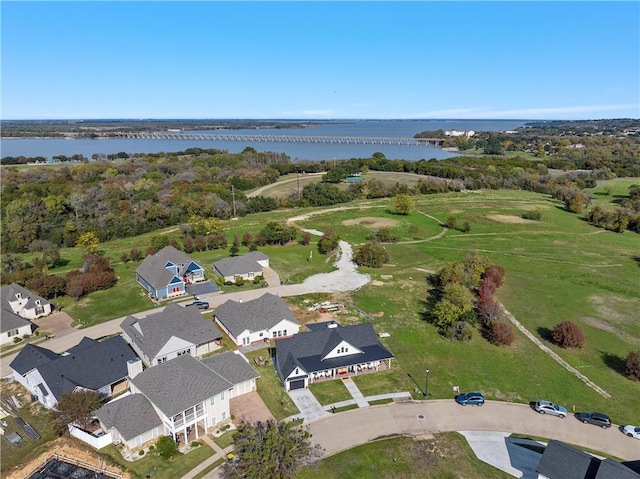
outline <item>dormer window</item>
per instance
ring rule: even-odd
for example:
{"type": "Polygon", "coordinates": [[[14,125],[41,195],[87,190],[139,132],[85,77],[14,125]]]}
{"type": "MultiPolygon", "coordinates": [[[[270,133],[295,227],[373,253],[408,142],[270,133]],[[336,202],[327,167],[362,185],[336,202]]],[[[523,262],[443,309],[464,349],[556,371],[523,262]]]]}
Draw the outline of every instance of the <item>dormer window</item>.
{"type": "Polygon", "coordinates": [[[16,292],[16,299],[20,300],[21,298],[22,300],[22,293],[18,292],[17,294],[16,292]]]}
{"type": "Polygon", "coordinates": [[[38,306],[42,305],[41,304],[41,301],[39,300],[35,300],[35,304],[38,306]]]}

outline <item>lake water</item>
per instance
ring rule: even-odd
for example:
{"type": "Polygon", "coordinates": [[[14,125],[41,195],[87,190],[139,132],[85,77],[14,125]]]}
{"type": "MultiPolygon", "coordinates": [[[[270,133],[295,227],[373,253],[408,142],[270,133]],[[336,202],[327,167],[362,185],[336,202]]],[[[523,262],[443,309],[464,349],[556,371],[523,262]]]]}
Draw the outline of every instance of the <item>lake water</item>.
{"type": "MultiPolygon", "coordinates": [[[[258,151],[268,151],[287,154],[292,160],[309,160],[314,161],[370,157],[374,152],[381,152],[389,159],[415,160],[436,158],[443,159],[456,155],[434,147],[401,145],[376,145],[329,143],[298,143],[274,141],[222,141],[171,139],[117,139],[3,139],[0,144],[0,156],[25,156],[29,157],[42,156],[48,159],[57,155],[71,156],[79,153],[88,158],[97,153],[111,154],[120,152],[137,153],[177,152],[192,148],[214,148],[236,153],[252,146],[258,151]]],[[[288,135],[381,137],[409,138],[423,131],[447,130],[500,131],[513,130],[525,124],[527,120],[336,120],[305,128],[298,129],[230,130],[215,130],[219,133],[225,131],[234,134],[251,134],[288,135]]]]}

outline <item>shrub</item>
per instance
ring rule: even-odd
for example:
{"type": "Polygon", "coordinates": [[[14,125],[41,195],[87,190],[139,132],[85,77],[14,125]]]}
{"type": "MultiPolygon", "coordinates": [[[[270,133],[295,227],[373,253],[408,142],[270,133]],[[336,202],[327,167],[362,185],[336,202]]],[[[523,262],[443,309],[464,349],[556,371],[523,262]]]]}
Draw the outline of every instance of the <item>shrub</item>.
{"type": "Polygon", "coordinates": [[[384,247],[378,243],[373,243],[369,242],[362,246],[355,255],[354,260],[359,266],[363,266],[375,268],[380,268],[385,263],[389,261],[389,257],[388,253],[384,247]]]}
{"type": "Polygon", "coordinates": [[[326,254],[331,251],[337,248],[340,240],[340,236],[333,230],[327,230],[319,241],[318,244],[318,249],[321,254],[326,254]]]}
{"type": "Polygon", "coordinates": [[[167,459],[172,457],[178,453],[178,444],[174,441],[172,437],[168,436],[162,436],[156,443],[156,447],[160,456],[167,459]]]}
{"type": "Polygon", "coordinates": [[[515,338],[515,334],[512,325],[507,322],[503,320],[495,320],[490,323],[488,334],[489,340],[492,344],[500,346],[501,345],[510,346],[513,342],[515,338]]]}
{"type": "Polygon", "coordinates": [[[190,444],[190,446],[193,448],[198,447],[202,444],[200,442],[196,441],[192,441],[190,444]]]}
{"type": "Polygon", "coordinates": [[[633,380],[640,380],[640,350],[638,351],[634,351],[629,353],[626,359],[625,366],[625,375],[629,378],[633,380]]]}
{"type": "Polygon", "coordinates": [[[140,450],[138,454],[140,455],[138,456],[144,456],[145,452],[144,450],[140,450]]]}
{"type": "Polygon", "coordinates": [[[554,327],[552,334],[553,341],[562,348],[580,348],[584,346],[586,338],[581,328],[573,321],[565,320],[554,327]]]}
{"type": "Polygon", "coordinates": [[[541,210],[537,209],[525,212],[520,216],[524,219],[539,221],[542,219],[542,214],[541,210]]]}

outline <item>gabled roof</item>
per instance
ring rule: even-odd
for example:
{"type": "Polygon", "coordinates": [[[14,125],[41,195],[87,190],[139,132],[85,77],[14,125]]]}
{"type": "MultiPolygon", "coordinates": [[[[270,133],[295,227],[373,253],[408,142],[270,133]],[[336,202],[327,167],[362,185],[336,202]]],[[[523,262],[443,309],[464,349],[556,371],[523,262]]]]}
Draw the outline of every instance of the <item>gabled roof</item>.
{"type": "Polygon", "coordinates": [[[253,251],[240,256],[224,258],[213,263],[215,269],[224,277],[253,273],[262,272],[263,268],[257,261],[268,260],[268,256],[263,253],[257,251],[253,251]]]}
{"type": "Polygon", "coordinates": [[[96,417],[102,422],[107,429],[115,428],[126,441],[128,441],[142,434],[162,425],[162,421],[149,401],[143,394],[131,394],[109,402],[95,412],[96,417]]]}
{"type": "Polygon", "coordinates": [[[72,354],[77,352],[85,348],[94,346],[99,343],[97,340],[87,337],[83,337],[81,341],[75,346],[67,350],[67,354],[72,354]]]}
{"type": "Polygon", "coordinates": [[[147,256],[135,271],[138,274],[156,289],[166,286],[173,279],[175,275],[165,268],[168,263],[187,266],[191,263],[198,264],[183,252],[171,246],[166,246],[155,254],[147,256]]]}
{"type": "Polygon", "coordinates": [[[233,387],[231,383],[199,361],[189,355],[184,355],[145,370],[137,375],[131,381],[148,399],[169,418],[191,407],[233,387]]]}
{"type": "Polygon", "coordinates": [[[0,333],[5,333],[12,330],[21,328],[28,325],[32,325],[32,323],[18,315],[9,310],[3,309],[0,315],[0,333]]]}
{"type": "Polygon", "coordinates": [[[3,312],[6,311],[14,312],[9,304],[9,301],[17,301],[16,294],[20,293],[23,298],[28,300],[23,307],[25,309],[32,309],[36,307],[35,301],[39,300],[41,305],[46,305],[51,303],[49,301],[29,290],[15,283],[11,283],[10,285],[2,286],[0,289],[0,308],[3,312]]]}
{"type": "Polygon", "coordinates": [[[300,367],[308,373],[334,368],[393,358],[392,354],[378,341],[373,327],[369,322],[358,325],[320,329],[296,335],[290,338],[278,340],[276,348],[276,360],[278,372],[283,379],[289,376],[296,367],[300,367]],[[326,355],[343,340],[363,352],[322,360],[326,355]]]}
{"type": "Polygon", "coordinates": [[[537,472],[551,479],[595,479],[600,460],[582,451],[560,441],[551,440],[546,447],[539,463],[536,469],[537,472]]]}
{"type": "Polygon", "coordinates": [[[231,383],[235,385],[245,381],[258,378],[259,374],[254,370],[243,356],[234,351],[215,355],[201,360],[201,362],[231,383]]]}
{"type": "Polygon", "coordinates": [[[625,465],[608,458],[602,461],[596,475],[595,479],[640,479],[640,475],[625,465]]]}
{"type": "Polygon", "coordinates": [[[222,335],[213,322],[203,318],[199,310],[194,307],[182,307],[174,303],[169,303],[163,311],[140,319],[130,316],[126,317],[120,326],[127,335],[150,359],[155,357],[159,352],[173,336],[184,340],[197,346],[220,339],[222,335]]]}
{"type": "Polygon", "coordinates": [[[26,372],[36,368],[57,400],[63,395],[73,391],[76,387],[80,387],[95,390],[114,383],[126,377],[128,373],[127,366],[127,361],[138,358],[133,351],[119,335],[101,342],[78,349],[71,348],[72,353],[64,356],[57,355],[49,361],[44,362],[43,357],[54,354],[50,350],[45,354],[42,347],[36,354],[32,349],[37,347],[29,345],[22,350],[11,364],[12,368],[20,373],[20,369],[26,372]]]}
{"type": "Polygon", "coordinates": [[[60,355],[50,350],[31,344],[26,344],[10,364],[10,368],[23,375],[38,367],[61,357],[60,355]]]}
{"type": "Polygon", "coordinates": [[[293,313],[281,298],[270,293],[267,293],[262,296],[254,300],[242,303],[231,300],[227,301],[215,309],[215,316],[233,336],[237,336],[245,330],[256,331],[266,330],[274,326],[284,319],[288,320],[295,324],[300,324],[293,313]]]}

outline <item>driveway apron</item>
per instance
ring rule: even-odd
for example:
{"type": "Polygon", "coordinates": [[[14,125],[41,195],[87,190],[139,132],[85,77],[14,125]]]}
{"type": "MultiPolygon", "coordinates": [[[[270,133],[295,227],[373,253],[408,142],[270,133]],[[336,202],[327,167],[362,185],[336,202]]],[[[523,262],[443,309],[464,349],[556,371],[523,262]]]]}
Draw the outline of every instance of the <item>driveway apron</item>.
{"type": "Polygon", "coordinates": [[[289,395],[299,410],[304,419],[303,423],[308,423],[329,415],[331,415],[324,410],[322,406],[309,389],[298,389],[297,390],[289,391],[289,395]]]}

